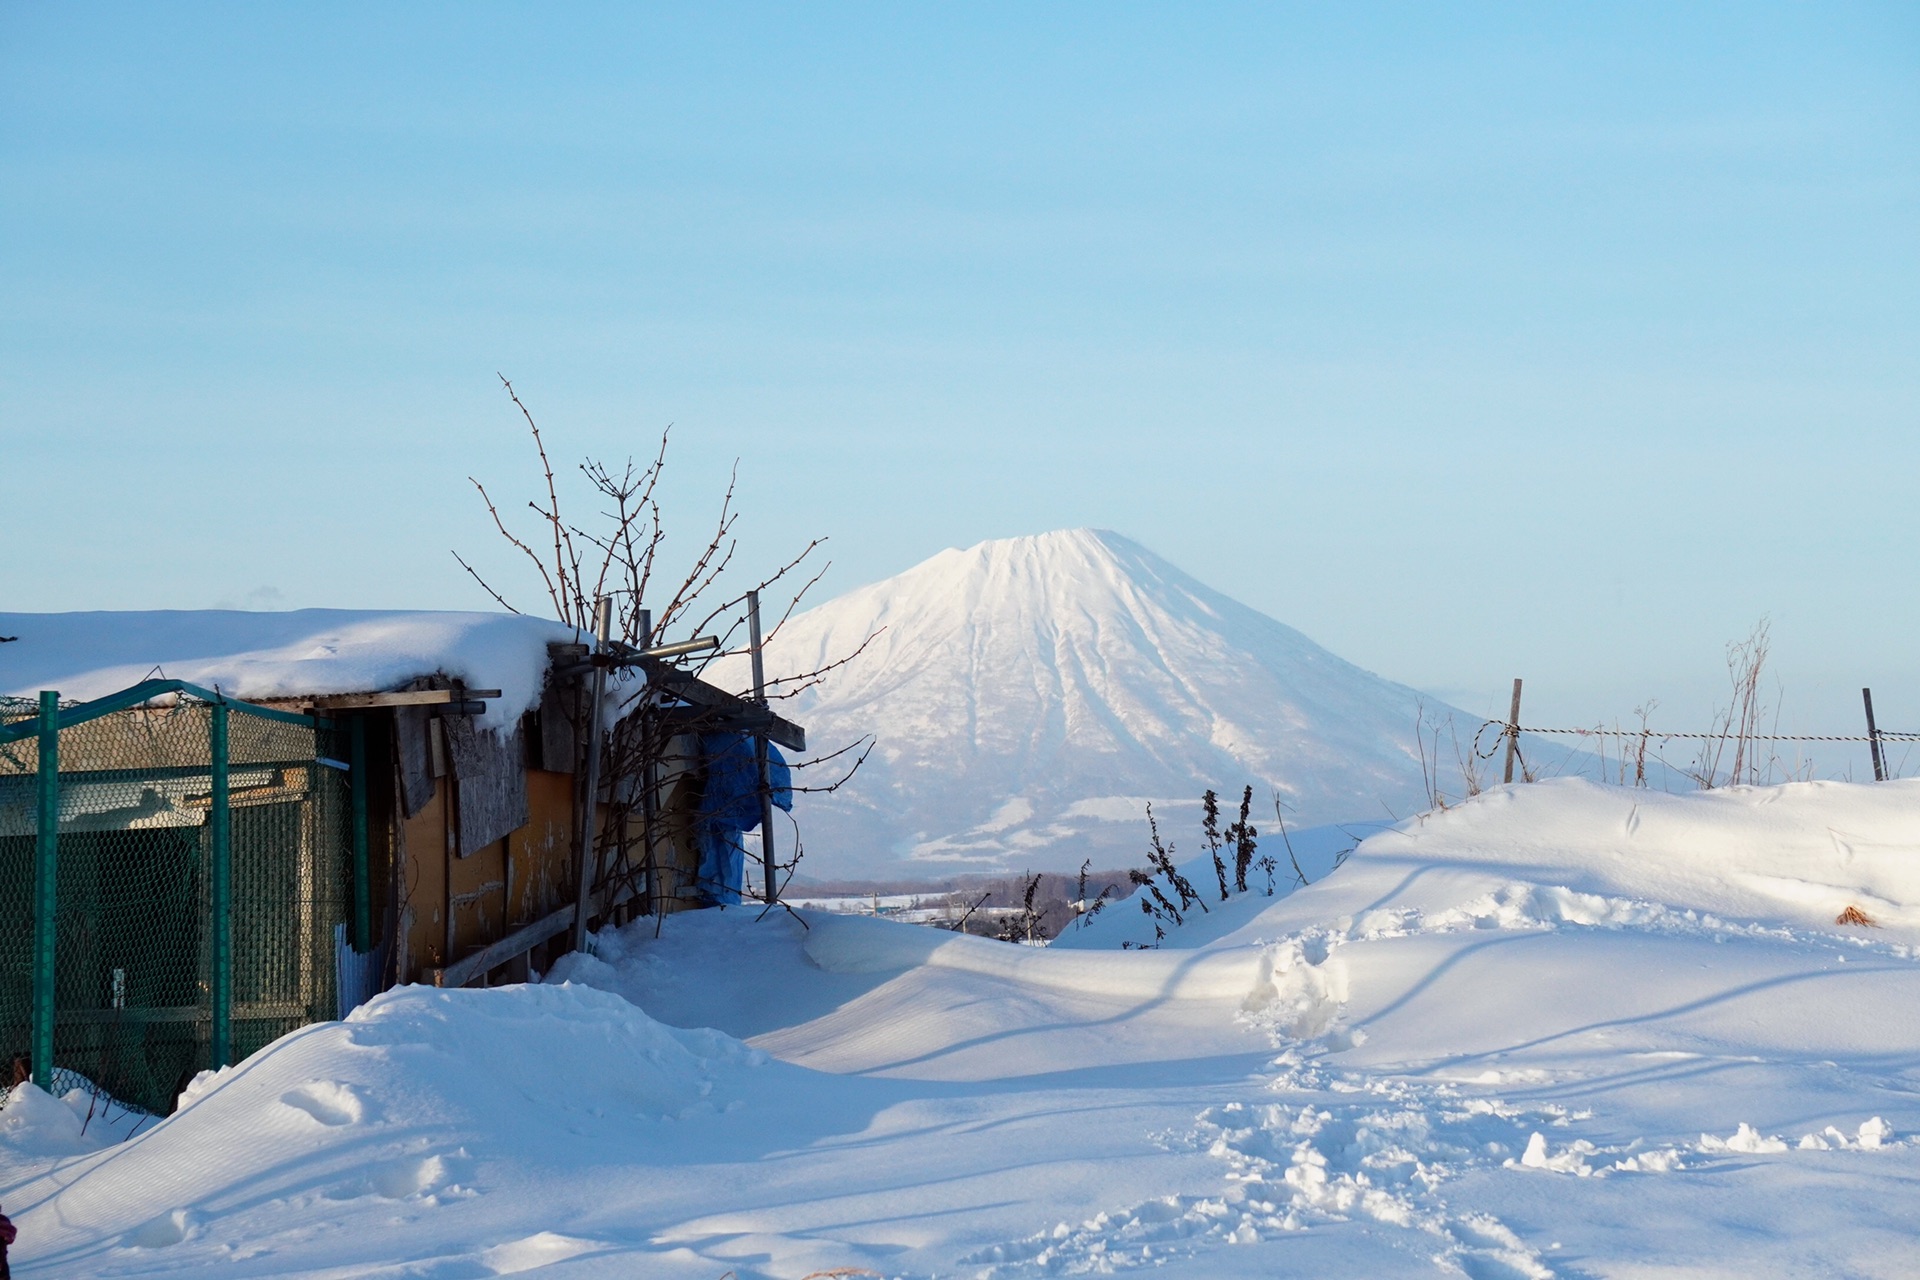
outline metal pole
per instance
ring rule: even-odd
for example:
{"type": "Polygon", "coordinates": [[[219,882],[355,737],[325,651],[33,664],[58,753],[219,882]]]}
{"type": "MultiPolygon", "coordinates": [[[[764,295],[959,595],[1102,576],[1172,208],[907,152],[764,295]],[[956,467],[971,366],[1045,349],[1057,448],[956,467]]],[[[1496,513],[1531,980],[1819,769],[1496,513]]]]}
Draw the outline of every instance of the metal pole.
{"type": "Polygon", "coordinates": [[[32,1004],[31,1068],[34,1083],[50,1092],[53,1087],[57,921],[57,875],[59,796],[58,743],[59,694],[54,690],[41,693],[38,739],[38,803],[34,894],[34,934],[32,1004]]]}
{"type": "MultiPolygon", "coordinates": [[[[592,863],[597,841],[597,806],[601,761],[600,726],[607,668],[597,664],[593,670],[586,730],[587,750],[585,793],[582,806],[582,829],[578,837],[576,904],[573,941],[574,950],[584,950],[588,925],[590,895],[594,873],[592,863]]],[[[612,600],[602,596],[595,605],[596,659],[607,652],[610,639],[612,600]]]]}
{"type": "Polygon", "coordinates": [[[368,777],[366,719],[361,713],[349,717],[349,766],[354,907],[354,950],[363,955],[371,949],[371,915],[369,869],[368,777]]]}
{"type": "Polygon", "coordinates": [[[1522,679],[1514,678],[1507,737],[1508,739],[1503,781],[1510,784],[1513,780],[1514,768],[1518,750],[1519,716],[1521,701],[1522,679]]]}
{"type": "MultiPolygon", "coordinates": [[[[657,756],[664,748],[657,722],[650,718],[651,706],[650,694],[643,694],[641,706],[642,757],[641,766],[643,837],[645,846],[644,869],[648,910],[657,917],[662,908],[659,894],[655,842],[656,818],[657,756]]],[[[643,650],[652,646],[652,630],[651,609],[639,609],[637,613],[637,637],[639,645],[643,650]]]]}
{"type": "Polygon", "coordinates": [[[210,1058],[214,1069],[229,1065],[232,1057],[231,1026],[232,978],[231,872],[229,766],[229,709],[223,701],[212,705],[210,736],[211,786],[209,817],[210,842],[211,952],[210,996],[211,1010],[210,1058]]]}
{"type": "MultiPolygon", "coordinates": [[[[773,804],[770,778],[768,742],[764,735],[756,734],[754,742],[761,804],[761,834],[765,897],[768,904],[777,901],[778,894],[773,837],[773,804]]],[[[753,700],[758,706],[766,707],[762,633],[758,590],[747,593],[753,692],[753,700]]]]}
{"type": "Polygon", "coordinates": [[[1883,753],[1876,726],[1870,688],[1863,688],[1862,692],[1868,729],[1871,756],[1876,782],[1887,780],[1883,753]]]}

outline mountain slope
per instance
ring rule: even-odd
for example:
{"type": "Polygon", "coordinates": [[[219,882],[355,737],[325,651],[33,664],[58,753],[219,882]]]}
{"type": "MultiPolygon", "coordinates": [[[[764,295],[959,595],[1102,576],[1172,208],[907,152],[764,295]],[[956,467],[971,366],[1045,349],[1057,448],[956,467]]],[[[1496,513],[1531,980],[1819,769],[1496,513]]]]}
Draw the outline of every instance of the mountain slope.
{"type": "Polygon", "coordinates": [[[810,873],[822,875],[1071,867],[1142,861],[1147,800],[1178,814],[1168,834],[1186,844],[1201,789],[1255,787],[1255,812],[1272,822],[1271,788],[1289,805],[1288,822],[1302,825],[1403,815],[1422,806],[1421,766],[1413,732],[1420,705],[1467,728],[1475,720],[1345,662],[1292,629],[1219,593],[1124,537],[1106,531],[1074,530],[991,542],[941,553],[901,575],[851,592],[792,620],[772,642],[769,670],[806,670],[853,651],[873,630],[881,632],[863,655],[791,706],[815,742],[832,746],[872,732],[879,746],[853,785],[805,809],[810,873]]]}

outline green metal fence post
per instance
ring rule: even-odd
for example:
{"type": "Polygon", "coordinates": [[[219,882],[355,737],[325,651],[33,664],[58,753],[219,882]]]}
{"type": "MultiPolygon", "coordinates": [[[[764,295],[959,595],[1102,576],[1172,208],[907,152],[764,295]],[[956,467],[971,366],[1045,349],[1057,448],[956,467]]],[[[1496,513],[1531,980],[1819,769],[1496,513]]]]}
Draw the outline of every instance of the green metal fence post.
{"type": "Polygon", "coordinates": [[[366,717],[357,713],[349,718],[351,826],[354,926],[354,948],[363,954],[371,949],[371,918],[369,867],[368,783],[366,717]]]}
{"type": "Polygon", "coordinates": [[[215,1069],[231,1064],[232,965],[231,870],[229,767],[229,709],[223,701],[212,705],[210,737],[211,787],[209,822],[210,835],[211,959],[210,990],[211,1016],[210,1057],[215,1069]]]}
{"type": "Polygon", "coordinates": [[[59,802],[58,738],[59,730],[59,694],[53,690],[40,693],[38,744],[38,804],[34,896],[34,929],[31,1063],[33,1082],[50,1091],[53,1086],[55,971],[57,931],[57,873],[59,802]]]}

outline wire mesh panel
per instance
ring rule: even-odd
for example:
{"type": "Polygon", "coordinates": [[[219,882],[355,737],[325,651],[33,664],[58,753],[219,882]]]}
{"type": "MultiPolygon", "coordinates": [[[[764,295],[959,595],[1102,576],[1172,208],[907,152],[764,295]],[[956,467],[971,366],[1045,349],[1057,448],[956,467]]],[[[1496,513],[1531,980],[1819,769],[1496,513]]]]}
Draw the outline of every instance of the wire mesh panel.
{"type": "MultiPolygon", "coordinates": [[[[344,775],[322,763],[323,728],[181,697],[164,706],[146,705],[63,725],[58,738],[58,821],[51,1064],[32,1065],[86,1078],[122,1102],[165,1113],[194,1073],[211,1065],[223,1044],[233,1061],[301,1024],[333,1015],[332,930],[341,917],[346,865],[344,775]],[[228,802],[216,809],[222,781],[228,802]],[[225,764],[216,761],[224,737],[225,764]]],[[[11,1063],[31,1053],[34,1007],[32,965],[37,836],[38,745],[31,737],[0,745],[0,1047],[11,1063]]]]}
{"type": "Polygon", "coordinates": [[[334,1017],[337,1005],[334,928],[346,919],[350,851],[347,838],[348,776],[337,762],[346,754],[331,742],[333,733],[235,714],[230,731],[233,1000],[233,1048],[236,1061],[302,1024],[334,1017]]]}
{"type": "MultiPolygon", "coordinates": [[[[31,740],[0,744],[0,1089],[6,1089],[25,1070],[31,1037],[34,873],[37,744],[31,740]]],[[[29,724],[38,717],[38,706],[28,700],[0,698],[0,729],[29,724]]]]}

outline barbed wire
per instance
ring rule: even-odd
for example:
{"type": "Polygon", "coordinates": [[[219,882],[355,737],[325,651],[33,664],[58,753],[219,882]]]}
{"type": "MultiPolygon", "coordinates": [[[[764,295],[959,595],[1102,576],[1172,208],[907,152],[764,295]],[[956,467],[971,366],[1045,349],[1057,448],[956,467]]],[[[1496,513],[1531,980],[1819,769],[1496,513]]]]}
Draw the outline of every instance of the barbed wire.
{"type": "MultiPolygon", "coordinates": [[[[1737,731],[1731,730],[1713,733],[1670,732],[1651,730],[1589,728],[1538,728],[1521,726],[1517,731],[1523,735],[1559,735],[1656,740],[1732,740],[1742,738],[1750,741],[1863,743],[1880,742],[1920,742],[1920,733],[1910,732],[1881,731],[1874,735],[1803,735],[1737,731]]],[[[1507,722],[1486,719],[1475,737],[1476,744],[1489,727],[1497,729],[1501,738],[1512,732],[1512,726],[1507,722]]]]}

